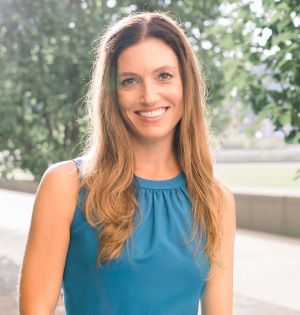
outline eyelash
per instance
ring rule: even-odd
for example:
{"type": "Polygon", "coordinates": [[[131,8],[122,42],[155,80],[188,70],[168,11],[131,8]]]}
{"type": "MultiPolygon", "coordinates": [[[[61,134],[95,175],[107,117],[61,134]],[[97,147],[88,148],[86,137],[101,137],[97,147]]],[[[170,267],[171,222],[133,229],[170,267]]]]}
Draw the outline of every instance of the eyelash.
{"type": "MultiPolygon", "coordinates": [[[[158,75],[161,76],[159,77],[167,75],[169,77],[166,79],[163,80],[169,80],[173,78],[175,76],[170,73],[166,72],[162,72],[158,75]]],[[[127,82],[129,81],[133,82],[131,81],[136,79],[134,78],[128,78],[124,80],[121,83],[121,85],[126,87],[127,86],[128,86],[127,82]]],[[[129,85],[131,85],[134,83],[129,83],[129,85]]]]}
{"type": "Polygon", "coordinates": [[[161,75],[159,76],[164,75],[168,75],[170,80],[172,77],[173,79],[173,75],[171,73],[165,72],[163,72],[159,74],[161,75]]]}

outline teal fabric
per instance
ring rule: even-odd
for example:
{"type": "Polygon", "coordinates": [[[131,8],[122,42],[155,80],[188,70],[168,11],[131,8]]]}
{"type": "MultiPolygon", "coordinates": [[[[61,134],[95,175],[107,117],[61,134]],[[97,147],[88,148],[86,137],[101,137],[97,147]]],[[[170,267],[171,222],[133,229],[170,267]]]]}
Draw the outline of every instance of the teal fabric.
{"type": "MultiPolygon", "coordinates": [[[[192,227],[191,204],[186,185],[185,174],[182,172],[175,177],[167,180],[150,180],[134,176],[134,187],[143,215],[141,223],[136,228],[130,240],[126,242],[122,256],[118,259],[104,264],[99,268],[96,262],[98,244],[97,231],[88,224],[84,216],[81,206],[86,192],[84,188],[80,190],[79,197],[70,231],[70,241],[63,278],[64,301],[67,315],[197,315],[199,302],[205,287],[205,281],[209,268],[209,261],[204,251],[198,251],[196,256],[193,256],[196,240],[189,244],[185,242],[188,238],[192,227]]],[[[139,211],[136,211],[135,222],[140,223],[139,211]]],[[[75,160],[80,171],[80,158],[75,160]]],[[[200,242],[203,249],[204,239],[200,242]]]]}

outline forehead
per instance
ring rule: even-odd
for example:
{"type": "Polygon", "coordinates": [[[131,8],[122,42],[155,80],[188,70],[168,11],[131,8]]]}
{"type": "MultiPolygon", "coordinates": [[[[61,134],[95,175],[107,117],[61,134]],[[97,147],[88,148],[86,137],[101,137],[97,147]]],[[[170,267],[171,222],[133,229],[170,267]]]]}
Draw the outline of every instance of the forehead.
{"type": "Polygon", "coordinates": [[[178,59],[173,49],[162,40],[154,38],[148,38],[148,39],[133,45],[123,50],[120,55],[117,62],[118,70],[126,71],[127,70],[134,71],[158,68],[165,65],[169,65],[175,68],[178,68],[178,59]]]}

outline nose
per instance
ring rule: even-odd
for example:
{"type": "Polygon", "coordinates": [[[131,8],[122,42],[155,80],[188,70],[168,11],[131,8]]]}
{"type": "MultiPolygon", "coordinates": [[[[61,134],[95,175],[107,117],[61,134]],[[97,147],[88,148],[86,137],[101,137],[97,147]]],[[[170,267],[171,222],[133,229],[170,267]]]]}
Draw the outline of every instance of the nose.
{"type": "Polygon", "coordinates": [[[159,94],[157,88],[153,82],[149,80],[148,80],[144,82],[144,84],[143,89],[141,97],[141,103],[148,105],[152,105],[153,104],[159,100],[159,94]]]}

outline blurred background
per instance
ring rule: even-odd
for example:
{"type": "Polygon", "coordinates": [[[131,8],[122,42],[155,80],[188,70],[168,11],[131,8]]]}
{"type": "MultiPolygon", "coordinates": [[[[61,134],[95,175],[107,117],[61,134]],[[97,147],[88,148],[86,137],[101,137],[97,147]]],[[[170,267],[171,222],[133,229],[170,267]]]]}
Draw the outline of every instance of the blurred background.
{"type": "MultiPolygon", "coordinates": [[[[161,10],[169,13],[181,23],[203,67],[208,91],[207,98],[207,114],[212,126],[212,141],[216,176],[234,192],[237,206],[237,231],[235,252],[234,297],[234,314],[300,314],[300,163],[300,0],[235,0],[231,1],[219,0],[169,0],[137,1],[65,0],[59,1],[33,0],[0,0],[0,199],[0,314],[17,314],[17,283],[37,185],[45,169],[53,163],[76,157],[80,152],[86,126],[84,99],[88,87],[97,39],[110,23],[132,12],[161,10]]],[[[58,304],[57,314],[64,314],[62,298],[58,304]]]]}

